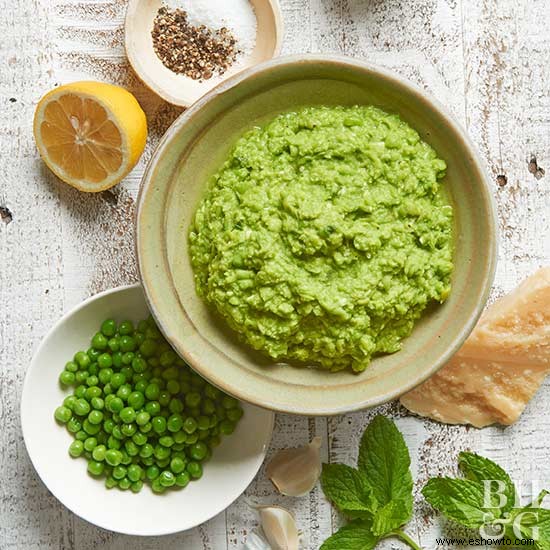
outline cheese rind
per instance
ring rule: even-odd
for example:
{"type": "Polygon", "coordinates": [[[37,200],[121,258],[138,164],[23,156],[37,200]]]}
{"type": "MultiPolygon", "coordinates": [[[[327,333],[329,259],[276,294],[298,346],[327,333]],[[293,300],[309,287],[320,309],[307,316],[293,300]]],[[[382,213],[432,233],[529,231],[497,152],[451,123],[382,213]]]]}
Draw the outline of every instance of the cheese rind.
{"type": "Polygon", "coordinates": [[[444,367],[424,383],[401,397],[401,403],[412,412],[446,423],[455,424],[471,424],[477,427],[483,427],[494,423],[511,424],[516,421],[550,370],[550,267],[541,269],[523,282],[511,293],[495,302],[483,315],[472,333],[462,347],[444,367]]]}

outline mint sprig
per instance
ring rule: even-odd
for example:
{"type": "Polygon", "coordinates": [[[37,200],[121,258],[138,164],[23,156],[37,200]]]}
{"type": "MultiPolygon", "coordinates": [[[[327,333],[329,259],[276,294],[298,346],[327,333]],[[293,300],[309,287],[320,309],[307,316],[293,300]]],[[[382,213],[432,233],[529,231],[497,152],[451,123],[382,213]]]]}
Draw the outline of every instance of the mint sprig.
{"type": "Polygon", "coordinates": [[[338,531],[324,542],[320,550],[373,550],[381,539],[393,536],[399,538],[414,550],[420,550],[419,546],[401,529],[411,519],[413,502],[412,490],[413,484],[410,468],[410,456],[402,435],[391,420],[379,415],[375,417],[367,427],[361,439],[357,469],[341,464],[324,464],[321,477],[321,485],[326,496],[344,515],[353,520],[338,531]]]}
{"type": "Polygon", "coordinates": [[[509,475],[499,465],[488,459],[474,453],[462,452],[459,456],[459,466],[466,478],[435,477],[429,480],[422,490],[422,494],[433,507],[449,519],[468,528],[483,528],[484,533],[494,532],[497,538],[506,538],[512,546],[516,539],[533,539],[535,548],[539,550],[550,550],[550,510],[540,507],[548,491],[543,491],[530,503],[523,507],[516,507],[517,494],[516,489],[509,475]]]}

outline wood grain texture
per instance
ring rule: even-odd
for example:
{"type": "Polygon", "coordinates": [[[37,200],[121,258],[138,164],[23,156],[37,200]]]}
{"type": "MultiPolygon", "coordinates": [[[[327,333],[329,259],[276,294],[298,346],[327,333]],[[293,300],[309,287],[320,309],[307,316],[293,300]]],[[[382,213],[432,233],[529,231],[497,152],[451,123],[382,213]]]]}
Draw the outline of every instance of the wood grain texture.
{"type": "MultiPolygon", "coordinates": [[[[18,415],[22,379],[33,352],[42,336],[62,313],[96,291],[136,280],[132,222],[135,198],[143,169],[162,133],[181,111],[148,92],[128,66],[123,49],[124,0],[0,0],[3,27],[0,36],[0,147],[3,176],[0,186],[0,511],[0,550],[152,550],[170,548],[190,550],[238,550],[257,526],[257,517],[242,498],[213,520],[192,531],[158,539],[128,537],[100,530],[72,515],[51,496],[34,473],[23,446],[18,415]],[[34,107],[42,94],[55,85],[81,78],[95,78],[121,84],[133,91],[149,116],[150,140],[138,167],[115,189],[96,196],[83,195],[59,183],[40,163],[32,139],[31,124],[34,107]]],[[[281,0],[285,22],[284,53],[335,52],[364,58],[399,72],[438,97],[466,127],[485,161],[498,207],[501,241],[494,297],[505,293],[536,268],[550,263],[550,176],[544,173],[550,169],[550,42],[545,22],[550,18],[550,0],[281,0]]],[[[270,453],[284,447],[302,444],[316,435],[324,437],[323,460],[354,463],[360,434],[370,418],[379,411],[395,417],[411,448],[416,497],[415,517],[407,529],[428,550],[436,549],[435,537],[453,531],[420,499],[419,490],[431,475],[455,473],[455,456],[466,447],[485,453],[510,468],[517,480],[550,480],[548,399],[550,384],[545,384],[516,426],[481,430],[444,426],[412,417],[394,402],[372,411],[325,419],[309,419],[279,415],[270,453]]],[[[304,535],[303,549],[315,550],[341,521],[317,489],[303,499],[279,498],[261,472],[245,493],[251,501],[282,503],[294,511],[304,535]]],[[[381,548],[403,548],[397,541],[386,541],[381,548]]],[[[532,489],[526,482],[521,486],[526,494],[532,489]]]]}

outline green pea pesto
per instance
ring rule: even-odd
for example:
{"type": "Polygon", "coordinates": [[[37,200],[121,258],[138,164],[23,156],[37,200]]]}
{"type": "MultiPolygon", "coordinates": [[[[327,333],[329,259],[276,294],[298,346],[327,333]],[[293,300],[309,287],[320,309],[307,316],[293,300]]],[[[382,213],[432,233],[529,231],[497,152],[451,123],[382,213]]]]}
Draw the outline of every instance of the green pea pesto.
{"type": "Polygon", "coordinates": [[[397,352],[426,307],[433,302],[443,302],[450,292],[453,263],[453,210],[441,186],[447,165],[416,131],[398,117],[372,106],[338,107],[311,107],[278,116],[264,127],[255,127],[238,140],[224,165],[213,177],[195,215],[189,234],[190,254],[198,294],[211,304],[249,345],[278,361],[295,360],[335,371],[350,367],[357,372],[365,370],[374,355],[397,352]]]}

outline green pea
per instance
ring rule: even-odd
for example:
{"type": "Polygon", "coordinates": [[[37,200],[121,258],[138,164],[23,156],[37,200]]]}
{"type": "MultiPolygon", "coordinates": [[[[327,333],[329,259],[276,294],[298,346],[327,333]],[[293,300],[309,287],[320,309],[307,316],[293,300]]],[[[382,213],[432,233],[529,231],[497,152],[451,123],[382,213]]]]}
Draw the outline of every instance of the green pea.
{"type": "Polygon", "coordinates": [[[74,433],[78,432],[82,429],[82,425],[80,421],[75,417],[73,416],[67,423],[67,428],[69,432],[74,433]]]}
{"type": "Polygon", "coordinates": [[[133,457],[138,455],[139,453],[139,449],[135,442],[131,440],[127,440],[124,444],[124,447],[129,456],[133,457]]]}
{"type": "Polygon", "coordinates": [[[142,470],[140,466],[135,464],[133,464],[128,467],[128,478],[133,482],[140,480],[142,472],[142,470]]]}
{"type": "Polygon", "coordinates": [[[140,426],[142,426],[148,423],[151,417],[150,416],[146,411],[141,411],[143,412],[139,412],[136,416],[136,423],[140,426]]]}
{"type": "Polygon", "coordinates": [[[116,438],[111,435],[108,439],[107,441],[107,445],[109,449],[119,450],[120,449],[122,445],[121,440],[120,440],[116,438]]]}
{"type": "Polygon", "coordinates": [[[125,366],[124,366],[120,369],[120,373],[124,375],[126,380],[126,382],[128,382],[132,379],[133,375],[133,371],[131,367],[127,365],[125,366]]]}
{"type": "Polygon", "coordinates": [[[198,479],[202,477],[203,471],[201,464],[197,462],[192,461],[187,464],[186,469],[186,470],[193,479],[198,479]]]}
{"type": "Polygon", "coordinates": [[[129,455],[128,454],[125,449],[122,449],[121,452],[123,456],[122,461],[121,459],[121,464],[126,465],[128,465],[132,463],[132,457],[129,455]]]}
{"type": "Polygon", "coordinates": [[[110,383],[106,383],[103,389],[103,392],[105,396],[113,394],[113,389],[110,383]]]}
{"type": "Polygon", "coordinates": [[[147,458],[153,455],[154,453],[154,449],[152,445],[148,443],[145,443],[141,448],[139,454],[139,456],[143,458],[147,458]]]}
{"type": "Polygon", "coordinates": [[[145,333],[147,329],[148,325],[146,320],[142,320],[138,322],[137,328],[136,330],[141,333],[145,333]]]}
{"type": "Polygon", "coordinates": [[[101,411],[97,410],[92,410],[89,414],[88,416],[88,420],[91,424],[95,425],[100,424],[103,420],[103,414],[101,411]]]}
{"type": "Polygon", "coordinates": [[[169,380],[167,383],[166,388],[168,392],[168,393],[173,395],[178,394],[180,390],[180,386],[178,382],[175,380],[169,380]]]}
{"type": "MultiPolygon", "coordinates": [[[[100,397],[103,393],[101,389],[96,385],[92,385],[86,389],[85,396],[86,400],[90,400],[94,397],[100,397]]],[[[95,377],[98,384],[97,378],[95,377]]]]}
{"type": "Polygon", "coordinates": [[[138,431],[132,436],[132,440],[136,445],[141,446],[147,443],[148,439],[146,435],[138,431]]]}
{"type": "Polygon", "coordinates": [[[177,432],[181,430],[183,426],[183,419],[181,415],[179,414],[173,414],[168,418],[167,423],[167,429],[172,432],[177,432]]]}
{"type": "Polygon", "coordinates": [[[135,493],[139,493],[143,487],[143,482],[140,480],[139,480],[132,482],[132,483],[130,487],[131,491],[135,493]]]}
{"type": "Polygon", "coordinates": [[[171,395],[166,391],[161,391],[158,398],[159,404],[163,407],[169,406],[168,405],[170,401],[171,397],[171,395]]]}
{"type": "Polygon", "coordinates": [[[176,476],[176,484],[180,487],[184,487],[188,485],[190,481],[190,476],[188,472],[187,471],[183,471],[176,476]]]}
{"type": "Polygon", "coordinates": [[[89,460],[87,469],[90,474],[94,476],[100,476],[103,472],[105,467],[103,462],[93,461],[95,460],[89,460]]]}
{"type": "Polygon", "coordinates": [[[125,477],[126,477],[127,473],[127,468],[122,465],[118,465],[113,468],[113,473],[112,475],[115,479],[120,480],[125,477]]]}
{"type": "Polygon", "coordinates": [[[135,341],[132,337],[128,335],[124,335],[123,337],[122,335],[119,341],[120,343],[120,350],[124,353],[128,352],[132,352],[136,349],[136,345],[135,341]]]}
{"type": "Polygon", "coordinates": [[[206,445],[202,442],[197,442],[190,447],[189,452],[190,457],[198,461],[200,461],[204,459],[207,453],[208,449],[206,445]]]}
{"type": "Polygon", "coordinates": [[[126,378],[124,374],[120,373],[114,373],[111,377],[110,383],[113,389],[116,390],[120,388],[126,382],[126,378]]]}
{"type": "Polygon", "coordinates": [[[204,400],[203,400],[201,405],[202,411],[204,415],[211,415],[216,412],[214,411],[216,410],[214,402],[210,399],[208,398],[204,400]]]}
{"type": "Polygon", "coordinates": [[[193,434],[188,434],[186,438],[186,443],[187,445],[191,445],[197,442],[199,437],[198,432],[194,432],[193,434]]]}
{"type": "Polygon", "coordinates": [[[183,459],[179,457],[175,457],[171,459],[170,466],[171,469],[174,474],[178,474],[184,471],[186,467],[186,461],[183,459]]]}
{"type": "Polygon", "coordinates": [[[102,324],[100,329],[102,334],[107,337],[111,337],[115,335],[117,327],[116,322],[112,319],[106,319],[102,324]]]}
{"type": "Polygon", "coordinates": [[[139,350],[145,358],[151,357],[154,355],[157,349],[158,345],[153,339],[147,338],[147,335],[146,338],[142,343],[139,348],[139,350]]]}
{"type": "Polygon", "coordinates": [[[139,427],[140,432],[145,433],[143,434],[149,433],[152,429],[152,424],[151,422],[147,422],[147,423],[139,427]]]}
{"type": "Polygon", "coordinates": [[[87,353],[83,351],[80,351],[75,354],[74,358],[74,362],[78,365],[80,369],[87,369],[91,363],[91,359],[87,354],[87,353]]]}
{"type": "Polygon", "coordinates": [[[118,337],[113,337],[108,340],[108,348],[112,353],[117,352],[120,350],[120,342],[118,337]]]}
{"type": "Polygon", "coordinates": [[[119,414],[121,419],[124,423],[129,423],[133,422],[136,418],[136,414],[135,410],[131,407],[124,407],[120,412],[119,414]]]}
{"type": "Polygon", "coordinates": [[[190,392],[185,396],[185,400],[186,406],[191,407],[196,407],[200,404],[201,400],[201,395],[197,392],[190,392]]]}
{"type": "Polygon", "coordinates": [[[197,423],[194,418],[190,417],[186,418],[183,424],[183,429],[189,434],[191,434],[195,432],[198,426],[197,423]]]}
{"type": "Polygon", "coordinates": [[[240,420],[243,415],[243,412],[242,408],[238,406],[238,407],[230,409],[227,412],[227,419],[235,423],[236,423],[240,420]]]}
{"type": "Polygon", "coordinates": [[[137,431],[137,425],[134,423],[127,423],[122,425],[120,429],[121,429],[122,434],[127,437],[132,437],[137,431]]]}
{"type": "Polygon", "coordinates": [[[170,436],[163,436],[159,438],[159,442],[162,446],[170,448],[171,447],[174,445],[174,439],[170,436]]]}
{"type": "Polygon", "coordinates": [[[154,455],[157,460],[163,460],[169,458],[171,452],[169,448],[165,447],[160,444],[157,444],[154,449],[154,455]]]}
{"type": "Polygon", "coordinates": [[[229,420],[224,420],[220,423],[219,427],[220,431],[223,435],[231,435],[233,432],[235,428],[235,423],[229,420]]]}
{"type": "Polygon", "coordinates": [[[138,373],[143,373],[145,372],[147,368],[147,364],[145,360],[141,357],[135,357],[133,360],[131,365],[134,372],[140,374],[138,373]]]}
{"type": "Polygon", "coordinates": [[[136,343],[137,348],[139,349],[141,345],[145,340],[145,335],[141,333],[137,332],[136,331],[133,335],[134,340],[136,343]]]}
{"type": "Polygon", "coordinates": [[[65,371],[73,373],[76,373],[79,369],[79,367],[77,363],[73,361],[70,361],[66,363],[65,367],[65,371]]]}
{"type": "Polygon", "coordinates": [[[80,441],[84,441],[88,438],[88,434],[83,430],[78,430],[74,435],[75,438],[80,441]]]}
{"type": "Polygon", "coordinates": [[[98,445],[93,449],[92,454],[92,456],[94,460],[100,462],[104,460],[105,460],[107,451],[105,445],[98,445]]]}
{"type": "Polygon", "coordinates": [[[99,411],[103,410],[105,405],[104,400],[100,397],[92,397],[90,402],[92,407],[97,410],[99,411]]]}
{"type": "MultiPolygon", "coordinates": [[[[161,410],[160,404],[156,401],[149,401],[145,406],[145,411],[152,416],[155,416],[159,414],[161,410]]],[[[148,397],[147,395],[148,399],[151,399],[148,397]]]]}
{"type": "Polygon", "coordinates": [[[132,362],[135,356],[136,355],[132,352],[125,352],[122,356],[122,364],[126,366],[131,365],[132,362]]]}
{"type": "Polygon", "coordinates": [[[57,421],[64,424],[68,423],[71,419],[72,417],[72,413],[71,409],[65,406],[61,406],[55,409],[54,416],[57,421]]]}
{"type": "Polygon", "coordinates": [[[118,351],[112,354],[113,367],[116,368],[120,368],[123,364],[123,356],[122,352],[118,351]]]}
{"type": "Polygon", "coordinates": [[[92,452],[93,450],[97,445],[97,438],[92,436],[89,436],[84,442],[84,449],[89,452],[92,452]]]}
{"type": "Polygon", "coordinates": [[[176,445],[185,443],[187,439],[187,433],[182,430],[179,431],[173,434],[173,437],[176,445]]]}
{"type": "Polygon", "coordinates": [[[208,430],[210,427],[210,419],[206,416],[199,416],[197,420],[197,425],[199,430],[208,430]]]}
{"type": "Polygon", "coordinates": [[[122,490],[127,490],[131,487],[132,483],[129,479],[125,477],[118,482],[118,487],[122,490]]]}
{"type": "Polygon", "coordinates": [[[76,458],[82,455],[84,448],[82,441],[78,440],[74,440],[71,444],[69,448],[69,453],[71,457],[76,458]]]}
{"type": "Polygon", "coordinates": [[[105,481],[105,485],[107,489],[111,489],[117,486],[118,484],[117,480],[115,480],[112,476],[108,476],[105,481]]]}
{"type": "Polygon", "coordinates": [[[141,380],[139,380],[135,383],[134,390],[143,394],[145,393],[145,390],[148,384],[148,381],[145,379],[141,380]]]}
{"type": "Polygon", "coordinates": [[[160,494],[164,493],[166,489],[163,485],[160,484],[160,478],[156,478],[158,479],[153,480],[151,484],[151,488],[155,493],[160,494]]]}
{"type": "Polygon", "coordinates": [[[78,371],[75,375],[75,382],[78,384],[84,384],[87,379],[89,375],[87,371],[78,371]]]}
{"type": "Polygon", "coordinates": [[[172,398],[170,401],[169,405],[169,409],[171,413],[176,414],[182,413],[184,409],[184,405],[182,401],[178,398],[172,398]]]}
{"type": "Polygon", "coordinates": [[[65,370],[63,371],[62,371],[59,377],[59,381],[61,384],[66,386],[74,384],[76,380],[75,374],[72,372],[65,370]]]}
{"type": "Polygon", "coordinates": [[[110,412],[114,413],[118,413],[124,408],[124,404],[122,400],[118,397],[114,397],[110,402],[108,408],[110,412]]]}
{"type": "Polygon", "coordinates": [[[217,446],[221,443],[221,438],[218,435],[210,437],[209,442],[210,447],[213,448],[217,446]]]}
{"type": "Polygon", "coordinates": [[[145,392],[145,396],[150,400],[157,400],[160,394],[160,387],[155,383],[150,383],[146,388],[145,392]]]}
{"type": "Polygon", "coordinates": [[[134,331],[134,326],[131,320],[124,320],[119,326],[119,333],[122,335],[131,335],[134,331]]]}
{"type": "Polygon", "coordinates": [[[97,385],[99,381],[97,376],[93,375],[90,375],[86,380],[86,385],[90,387],[97,386],[97,385]]]}
{"type": "Polygon", "coordinates": [[[147,360],[150,367],[158,367],[159,363],[159,360],[155,357],[151,357],[147,359],[147,360]]]}
{"type": "Polygon", "coordinates": [[[101,351],[106,349],[108,344],[108,340],[101,332],[97,332],[93,337],[91,342],[92,346],[95,350],[101,351]]]}
{"type": "Polygon", "coordinates": [[[112,436],[117,439],[121,441],[124,437],[122,433],[121,429],[119,425],[115,425],[112,432],[112,436]]]}
{"type": "Polygon", "coordinates": [[[97,361],[97,358],[102,354],[101,350],[94,349],[93,347],[90,347],[87,351],[86,353],[92,364],[97,361]]]}
{"type": "Polygon", "coordinates": [[[167,470],[166,470],[161,473],[159,478],[160,480],[161,485],[165,487],[170,487],[174,485],[176,480],[174,475],[171,471],[167,470]]]}
{"type": "Polygon", "coordinates": [[[112,359],[111,355],[107,353],[103,353],[98,357],[98,361],[97,362],[100,369],[108,368],[112,367],[112,359]]]}
{"type": "Polygon", "coordinates": [[[135,409],[140,409],[144,406],[145,402],[145,399],[143,394],[139,392],[135,391],[132,391],[128,397],[128,404],[129,406],[134,408],[135,409]]]}
{"type": "Polygon", "coordinates": [[[103,426],[104,431],[108,434],[111,434],[115,425],[114,421],[113,420],[109,418],[104,421],[103,426]]]}
{"type": "Polygon", "coordinates": [[[153,429],[157,434],[161,434],[165,432],[166,431],[167,423],[165,418],[161,416],[157,416],[152,419],[152,423],[153,429]]]}
{"type": "Polygon", "coordinates": [[[147,479],[152,480],[150,481],[157,479],[160,474],[160,470],[159,469],[156,465],[150,465],[146,470],[146,475],[147,479]]]}
{"type": "Polygon", "coordinates": [[[82,424],[82,429],[83,427],[84,431],[91,435],[95,435],[94,436],[98,434],[101,428],[102,427],[98,424],[96,425],[91,423],[88,419],[85,419],[82,424]]]}
{"type": "Polygon", "coordinates": [[[231,409],[237,407],[239,404],[238,400],[232,397],[225,395],[222,399],[222,406],[226,409],[231,409]]]}
{"type": "Polygon", "coordinates": [[[119,450],[110,448],[106,451],[105,456],[105,460],[107,464],[114,467],[119,465],[120,464],[123,457],[122,453],[119,450]]]}

